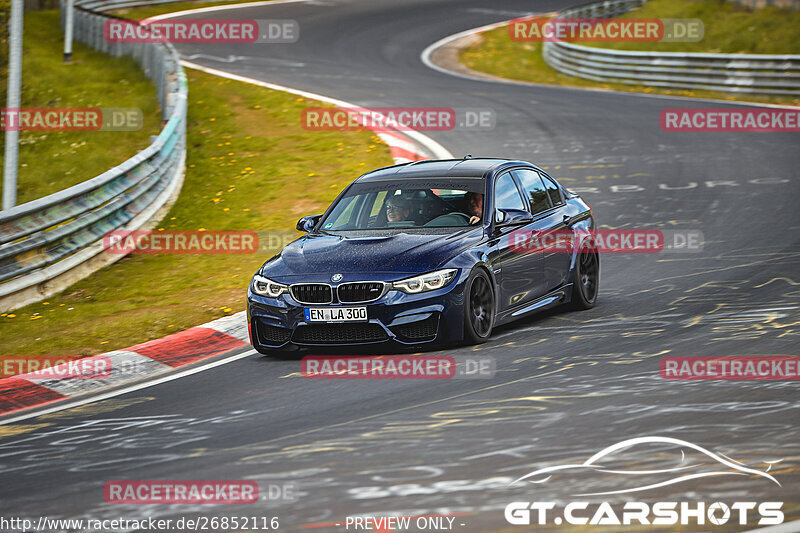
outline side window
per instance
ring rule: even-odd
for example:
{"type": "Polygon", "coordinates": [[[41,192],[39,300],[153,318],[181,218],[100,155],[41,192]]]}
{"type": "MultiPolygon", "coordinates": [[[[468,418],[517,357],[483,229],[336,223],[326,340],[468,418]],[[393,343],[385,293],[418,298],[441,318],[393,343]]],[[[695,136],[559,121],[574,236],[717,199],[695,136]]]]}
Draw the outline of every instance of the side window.
{"type": "Polygon", "coordinates": [[[542,176],[548,195],[553,206],[558,206],[564,203],[561,197],[560,191],[558,187],[554,181],[545,176],[542,176]]]}
{"type": "Polygon", "coordinates": [[[497,209],[515,209],[524,210],[525,207],[516,185],[510,173],[506,172],[499,177],[495,183],[495,221],[502,221],[502,216],[497,209]]]}
{"type": "Polygon", "coordinates": [[[551,207],[546,190],[539,173],[532,170],[524,169],[520,169],[512,171],[519,180],[529,200],[532,214],[536,214],[547,210],[551,207]]]}

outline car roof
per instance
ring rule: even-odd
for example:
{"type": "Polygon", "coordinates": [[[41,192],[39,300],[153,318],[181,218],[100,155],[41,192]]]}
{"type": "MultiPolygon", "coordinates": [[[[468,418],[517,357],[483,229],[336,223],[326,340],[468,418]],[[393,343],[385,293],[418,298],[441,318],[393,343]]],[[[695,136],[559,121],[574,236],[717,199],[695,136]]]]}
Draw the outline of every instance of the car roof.
{"type": "Polygon", "coordinates": [[[360,183],[390,179],[422,177],[483,177],[500,168],[519,164],[533,166],[527,162],[496,158],[470,158],[468,159],[434,160],[425,160],[380,168],[359,177],[356,181],[360,183]]]}

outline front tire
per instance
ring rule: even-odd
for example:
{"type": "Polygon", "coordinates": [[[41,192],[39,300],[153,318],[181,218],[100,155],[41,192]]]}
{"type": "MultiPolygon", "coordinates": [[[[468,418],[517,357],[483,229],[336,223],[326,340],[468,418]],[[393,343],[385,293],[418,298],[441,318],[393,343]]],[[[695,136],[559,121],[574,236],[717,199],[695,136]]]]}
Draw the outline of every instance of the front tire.
{"type": "Polygon", "coordinates": [[[464,316],[464,339],[466,343],[472,345],[486,342],[491,335],[495,318],[495,300],[491,282],[489,277],[483,269],[479,268],[473,271],[466,283],[465,289],[464,316]]]}
{"type": "Polygon", "coordinates": [[[599,256],[597,250],[591,246],[589,242],[584,242],[581,247],[576,259],[576,263],[571,304],[572,309],[583,310],[593,308],[596,302],[599,288],[599,256]]]}

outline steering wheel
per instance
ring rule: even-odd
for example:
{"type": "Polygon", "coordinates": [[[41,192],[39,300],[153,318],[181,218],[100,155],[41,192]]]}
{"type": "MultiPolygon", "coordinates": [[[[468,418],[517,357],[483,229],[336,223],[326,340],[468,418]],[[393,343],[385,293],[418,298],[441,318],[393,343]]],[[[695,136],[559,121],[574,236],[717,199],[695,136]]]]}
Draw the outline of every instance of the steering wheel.
{"type": "Polygon", "coordinates": [[[468,226],[471,217],[463,213],[459,212],[453,212],[444,214],[437,217],[424,224],[426,226],[447,226],[454,225],[450,222],[457,222],[457,220],[453,220],[454,217],[460,217],[465,226],[468,226]]]}

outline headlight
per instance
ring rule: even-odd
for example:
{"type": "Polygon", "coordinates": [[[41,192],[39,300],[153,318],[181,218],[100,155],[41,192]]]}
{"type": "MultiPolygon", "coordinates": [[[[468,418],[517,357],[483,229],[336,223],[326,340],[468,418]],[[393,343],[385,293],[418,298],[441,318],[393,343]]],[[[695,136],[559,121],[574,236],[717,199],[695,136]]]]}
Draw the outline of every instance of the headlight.
{"type": "Polygon", "coordinates": [[[273,281],[265,277],[259,275],[255,275],[252,282],[252,288],[255,293],[264,296],[275,298],[288,291],[288,286],[273,281]]]}
{"type": "Polygon", "coordinates": [[[401,280],[393,283],[393,288],[409,294],[413,294],[423,292],[439,289],[446,286],[454,280],[458,269],[445,269],[401,280]]]}

